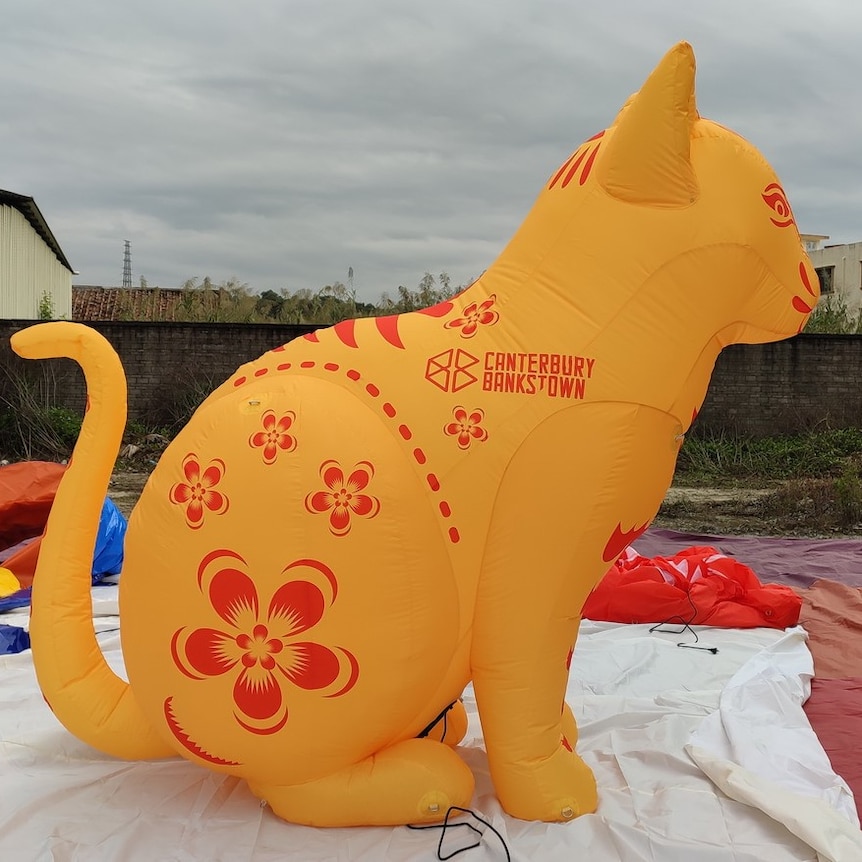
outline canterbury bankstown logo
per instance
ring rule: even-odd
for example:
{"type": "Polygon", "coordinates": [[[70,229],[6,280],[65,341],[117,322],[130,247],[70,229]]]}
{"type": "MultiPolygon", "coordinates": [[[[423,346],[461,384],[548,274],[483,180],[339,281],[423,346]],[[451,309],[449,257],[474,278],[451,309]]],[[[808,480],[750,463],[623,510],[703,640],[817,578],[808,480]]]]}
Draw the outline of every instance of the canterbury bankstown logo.
{"type": "Polygon", "coordinates": [[[595,358],[568,354],[550,353],[524,353],[493,351],[486,352],[481,359],[461,349],[453,348],[428,359],[426,366],[425,378],[442,390],[448,392],[457,392],[478,381],[483,391],[581,400],[585,398],[587,384],[594,374],[595,358]]]}
{"type": "Polygon", "coordinates": [[[428,359],[426,366],[425,376],[428,381],[444,391],[449,392],[456,392],[476,382],[478,378],[470,369],[479,364],[480,359],[461,349],[452,348],[428,359]]]}

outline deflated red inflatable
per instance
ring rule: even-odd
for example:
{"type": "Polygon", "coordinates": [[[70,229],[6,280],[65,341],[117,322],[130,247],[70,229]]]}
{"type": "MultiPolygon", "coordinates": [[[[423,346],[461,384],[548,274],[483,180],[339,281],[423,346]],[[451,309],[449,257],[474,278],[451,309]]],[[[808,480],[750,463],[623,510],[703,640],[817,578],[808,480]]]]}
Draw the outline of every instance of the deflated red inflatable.
{"type": "MultiPolygon", "coordinates": [[[[60,481],[66,469],[65,465],[50,462],[28,461],[13,464],[0,468],[0,553],[26,540],[41,536],[48,518],[60,481]]],[[[17,578],[24,588],[31,585],[38,559],[40,540],[36,540],[11,554],[3,563],[17,578]]]]}
{"type": "Polygon", "coordinates": [[[588,598],[582,615],[592,620],[628,623],[656,623],[668,621],[732,628],[772,627],[784,628],[798,624],[802,600],[790,587],[773,584],[762,584],[750,568],[712,547],[690,547],[670,558],[645,558],[628,548],[588,598]]]}
{"type": "Polygon", "coordinates": [[[41,534],[51,508],[61,479],[66,469],[65,465],[50,462],[28,461],[0,467],[0,549],[7,548],[24,540],[41,534]]]}

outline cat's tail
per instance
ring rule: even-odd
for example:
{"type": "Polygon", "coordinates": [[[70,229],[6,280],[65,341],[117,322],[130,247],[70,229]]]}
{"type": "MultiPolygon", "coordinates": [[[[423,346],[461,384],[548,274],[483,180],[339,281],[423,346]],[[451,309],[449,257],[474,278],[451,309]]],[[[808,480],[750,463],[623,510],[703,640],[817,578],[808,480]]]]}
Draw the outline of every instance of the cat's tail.
{"type": "Polygon", "coordinates": [[[94,329],[70,322],[52,322],[31,327],[13,334],[10,342],[15,352],[28,359],[66,357],[78,362],[84,373],[87,390],[87,409],[73,455],[56,494],[42,541],[33,585],[30,636],[36,673],[43,695],[60,722],[75,736],[109,755],[131,759],[166,757],[174,754],[147,722],[128,684],[110,669],[97,642],[92,619],[91,582],[92,559],[102,507],[126,419],[126,384],[121,362],[109,343],[94,329]]]}

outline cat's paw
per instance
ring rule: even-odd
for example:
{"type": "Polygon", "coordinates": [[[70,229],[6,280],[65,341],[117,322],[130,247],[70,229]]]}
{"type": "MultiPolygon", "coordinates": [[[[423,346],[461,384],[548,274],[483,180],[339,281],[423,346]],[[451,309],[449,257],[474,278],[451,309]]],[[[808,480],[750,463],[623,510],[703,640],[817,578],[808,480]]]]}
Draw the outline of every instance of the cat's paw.
{"type": "Polygon", "coordinates": [[[595,812],[598,804],[596,783],[592,772],[578,755],[562,744],[554,754],[544,759],[503,767],[492,768],[492,774],[499,799],[506,812],[519,819],[552,822],[565,822],[584,814],[595,812]]]}
{"type": "Polygon", "coordinates": [[[277,815],[293,823],[321,827],[388,826],[442,821],[451,807],[469,807],[474,787],[474,777],[466,765],[448,746],[429,739],[411,739],[396,744],[341,772],[298,785],[276,786],[248,780],[254,794],[269,804],[277,815]]]}

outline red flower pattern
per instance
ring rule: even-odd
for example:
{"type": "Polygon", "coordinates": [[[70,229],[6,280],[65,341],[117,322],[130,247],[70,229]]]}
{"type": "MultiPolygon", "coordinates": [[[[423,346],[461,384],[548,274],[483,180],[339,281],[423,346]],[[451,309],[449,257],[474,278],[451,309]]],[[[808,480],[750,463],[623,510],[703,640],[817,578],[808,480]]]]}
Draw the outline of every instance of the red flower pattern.
{"type": "Polygon", "coordinates": [[[179,629],[173,636],[171,645],[173,660],[181,672],[192,679],[202,680],[237,671],[233,689],[234,717],[243,728],[257,734],[271,734],[282,728],[288,720],[288,709],[282,687],[282,677],[305,691],[328,689],[340,679],[348,678],[330,697],[342,696],[355,685],[360,670],[355,657],[347,650],[336,648],[341,654],[319,643],[295,639],[315,626],[335,599],[337,585],[333,572],[316,560],[299,560],[286,567],[282,575],[300,576],[283,581],[273,594],[265,614],[261,614],[261,605],[256,584],[245,571],[245,560],[233,551],[217,550],[206,556],[198,568],[198,584],[218,617],[232,629],[226,632],[216,628],[179,629]],[[331,594],[329,600],[316,582],[323,583],[331,594]]]}
{"type": "Polygon", "coordinates": [[[262,415],[263,430],[253,433],[249,439],[249,445],[253,448],[262,448],[264,462],[268,465],[274,464],[277,459],[279,451],[292,452],[296,447],[296,438],[287,432],[296,418],[294,411],[289,411],[276,421],[275,411],[269,410],[262,415]]]}
{"type": "Polygon", "coordinates": [[[374,474],[374,468],[370,462],[364,461],[357,463],[349,476],[345,480],[344,471],[336,460],[328,460],[321,465],[320,475],[327,489],[310,493],[306,496],[305,505],[308,511],[317,514],[329,512],[330,531],[337,536],[347,535],[351,528],[351,515],[367,518],[375,518],[380,508],[380,501],[375,497],[361,492],[367,487],[374,474]]]}
{"type": "Polygon", "coordinates": [[[449,321],[443,327],[447,329],[460,329],[462,338],[470,338],[474,336],[480,325],[493,325],[499,320],[499,312],[490,309],[496,304],[496,297],[494,293],[481,303],[472,303],[463,309],[463,316],[449,321]]]}
{"type": "Polygon", "coordinates": [[[185,481],[174,484],[170,489],[169,498],[172,503],[186,507],[185,512],[187,525],[194,530],[203,526],[205,513],[208,509],[214,514],[222,514],[228,510],[229,504],[228,498],[224,493],[214,490],[224,476],[225,464],[219,459],[212,460],[205,470],[201,470],[200,461],[195,454],[190,453],[184,458],[182,465],[185,481]]]}
{"type": "Polygon", "coordinates": [[[444,433],[448,436],[456,437],[459,447],[464,450],[468,449],[474,440],[482,442],[488,439],[488,431],[481,426],[484,416],[484,412],[478,408],[469,413],[463,406],[456,406],[453,411],[454,421],[444,425],[444,433]]]}

